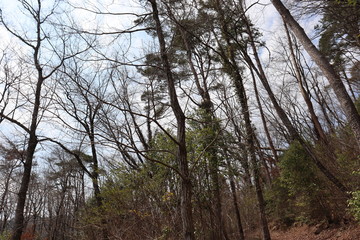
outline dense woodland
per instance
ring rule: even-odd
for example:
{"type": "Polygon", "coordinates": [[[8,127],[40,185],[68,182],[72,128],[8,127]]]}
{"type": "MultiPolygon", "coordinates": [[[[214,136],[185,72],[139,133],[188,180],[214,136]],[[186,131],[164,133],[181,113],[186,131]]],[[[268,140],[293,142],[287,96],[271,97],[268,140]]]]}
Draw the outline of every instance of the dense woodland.
{"type": "Polygon", "coordinates": [[[270,229],[291,227],[295,224],[346,224],[360,220],[360,99],[360,3],[356,0],[297,0],[260,2],[249,0],[207,0],[71,1],[18,0],[13,8],[0,3],[0,121],[0,239],[24,240],[175,239],[246,240],[251,232],[259,232],[260,239],[271,240],[270,229]],[[259,25],[258,17],[271,9],[275,14],[272,20],[279,24],[276,34],[259,25]]]}

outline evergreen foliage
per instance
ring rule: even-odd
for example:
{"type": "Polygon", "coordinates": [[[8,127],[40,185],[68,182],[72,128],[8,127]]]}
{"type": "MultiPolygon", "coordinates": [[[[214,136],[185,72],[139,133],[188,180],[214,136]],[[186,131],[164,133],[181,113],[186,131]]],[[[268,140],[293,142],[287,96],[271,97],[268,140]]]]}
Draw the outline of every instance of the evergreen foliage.
{"type": "Polygon", "coordinates": [[[259,25],[252,8],[268,10],[257,2],[250,5],[248,1],[212,0],[179,1],[173,0],[149,0],[131,1],[137,7],[123,9],[114,0],[108,5],[94,1],[75,6],[61,0],[38,1],[20,0],[15,15],[0,5],[0,31],[8,32],[11,43],[0,42],[0,240],[50,239],[54,240],[177,239],[196,240],[271,239],[271,226],[285,228],[300,224],[345,224],[360,221],[360,97],[360,5],[358,0],[290,1],[285,3],[300,7],[288,10],[281,0],[270,0],[284,20],[284,29],[279,27],[273,37],[259,25]],[[302,20],[317,20],[318,48],[304,30],[302,20]],[[285,34],[287,39],[272,39],[285,34]],[[132,20],[122,23],[123,16],[132,20]],[[72,18],[72,11],[80,14],[72,18]]]}

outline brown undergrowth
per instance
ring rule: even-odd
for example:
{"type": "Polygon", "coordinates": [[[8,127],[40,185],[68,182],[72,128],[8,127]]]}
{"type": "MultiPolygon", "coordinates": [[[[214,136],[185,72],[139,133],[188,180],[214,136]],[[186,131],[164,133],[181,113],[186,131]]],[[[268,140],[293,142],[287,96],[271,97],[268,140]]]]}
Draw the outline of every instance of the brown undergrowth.
{"type": "MultiPolygon", "coordinates": [[[[271,229],[271,236],[272,240],[360,240],[360,225],[353,223],[341,226],[325,226],[320,224],[312,226],[305,225],[292,227],[286,230],[276,229],[271,229]]],[[[256,231],[254,232],[248,233],[246,239],[251,240],[260,240],[261,238],[260,232],[256,231]]]]}

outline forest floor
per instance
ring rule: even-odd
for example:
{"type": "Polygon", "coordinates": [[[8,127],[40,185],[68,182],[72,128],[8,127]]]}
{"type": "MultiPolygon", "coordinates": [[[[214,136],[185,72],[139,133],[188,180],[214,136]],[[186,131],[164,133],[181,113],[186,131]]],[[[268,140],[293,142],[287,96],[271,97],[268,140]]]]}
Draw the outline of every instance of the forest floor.
{"type": "MultiPolygon", "coordinates": [[[[360,240],[360,224],[350,224],[345,226],[324,226],[326,227],[320,225],[312,226],[305,225],[301,226],[292,227],[286,230],[274,230],[276,229],[271,230],[271,236],[272,240],[360,240]]],[[[253,233],[248,235],[248,240],[255,240],[259,239],[259,233],[253,233]]]]}

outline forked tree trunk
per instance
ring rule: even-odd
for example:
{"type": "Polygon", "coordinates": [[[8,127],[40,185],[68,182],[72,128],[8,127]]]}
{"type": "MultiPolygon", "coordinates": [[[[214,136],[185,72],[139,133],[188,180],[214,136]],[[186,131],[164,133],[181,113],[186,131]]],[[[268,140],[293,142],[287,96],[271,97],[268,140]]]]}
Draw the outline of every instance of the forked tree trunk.
{"type": "Polygon", "coordinates": [[[21,180],[20,188],[18,194],[18,199],[16,208],[15,213],[15,217],[12,236],[10,240],[20,240],[23,231],[25,227],[24,220],[24,210],[26,201],[27,193],[29,186],[30,181],[34,155],[38,142],[36,131],[38,123],[38,118],[40,106],[41,92],[43,81],[44,83],[43,70],[38,60],[39,55],[41,39],[40,32],[40,20],[37,23],[38,32],[37,33],[37,44],[34,50],[34,64],[36,68],[38,76],[35,93],[35,97],[34,106],[32,111],[31,126],[30,124],[28,145],[26,151],[26,156],[24,164],[24,169],[21,180]]]}

